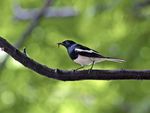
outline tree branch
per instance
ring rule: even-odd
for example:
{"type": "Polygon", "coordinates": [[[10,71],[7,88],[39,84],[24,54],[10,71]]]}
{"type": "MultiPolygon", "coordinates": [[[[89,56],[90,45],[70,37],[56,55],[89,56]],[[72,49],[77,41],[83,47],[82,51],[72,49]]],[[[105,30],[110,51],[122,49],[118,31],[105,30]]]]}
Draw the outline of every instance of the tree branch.
{"type": "MultiPolygon", "coordinates": [[[[57,7],[50,7],[46,9],[46,11],[43,16],[47,18],[51,17],[52,18],[57,18],[64,17],[62,18],[77,16],[78,14],[78,12],[74,9],[72,7],[66,6],[68,7],[55,8],[57,7]]],[[[23,20],[28,20],[33,19],[36,14],[37,16],[38,11],[39,13],[39,8],[29,9],[25,9],[20,6],[21,5],[16,5],[13,11],[13,13],[16,19],[23,20]]]]}
{"type": "Polygon", "coordinates": [[[10,44],[10,43],[5,40],[4,38],[0,37],[0,48],[11,56],[16,60],[22,64],[26,67],[44,76],[55,79],[66,81],[84,80],[125,80],[129,79],[144,80],[142,79],[149,80],[150,78],[150,70],[143,70],[139,71],[135,70],[92,70],[89,74],[89,70],[73,71],[61,70],[57,69],[53,69],[39,63],[30,58],[25,54],[21,52],[10,44]]]}
{"type": "MultiPolygon", "coordinates": [[[[17,42],[16,41],[15,47],[20,48],[23,44],[28,38],[30,34],[31,34],[33,30],[38,24],[41,18],[42,18],[46,11],[47,7],[49,7],[49,5],[50,5],[52,0],[45,0],[45,2],[42,8],[41,7],[41,11],[40,9],[39,11],[36,16],[35,14],[33,19],[25,31],[26,32],[23,32],[22,36],[21,36],[17,42]]],[[[0,68],[1,70],[4,66],[8,58],[8,54],[0,64],[0,68]]]]}

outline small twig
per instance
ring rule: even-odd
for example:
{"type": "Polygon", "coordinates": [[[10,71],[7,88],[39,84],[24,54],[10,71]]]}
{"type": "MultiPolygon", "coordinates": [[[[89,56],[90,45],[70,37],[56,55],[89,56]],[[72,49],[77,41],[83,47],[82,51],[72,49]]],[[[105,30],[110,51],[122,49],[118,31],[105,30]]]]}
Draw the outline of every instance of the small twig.
{"type": "MultiPolygon", "coordinates": [[[[49,7],[49,6],[51,2],[51,0],[46,0],[43,6],[40,11],[39,11],[37,15],[35,15],[33,19],[25,31],[24,33],[23,31],[23,33],[16,43],[15,46],[15,47],[19,48],[24,44],[22,43],[26,43],[25,42],[29,37],[29,36],[32,32],[35,27],[36,27],[43,16],[46,11],[47,7],[49,7]]],[[[8,54],[0,64],[0,68],[1,70],[4,66],[8,58],[10,58],[8,56],[8,54]]]]}
{"type": "Polygon", "coordinates": [[[129,80],[133,79],[138,80],[150,80],[150,70],[92,70],[90,71],[92,72],[88,73],[89,70],[75,71],[69,71],[57,69],[53,69],[39,63],[25,55],[17,49],[11,45],[11,44],[1,37],[0,38],[0,48],[3,48],[3,50],[16,60],[26,67],[40,74],[41,75],[51,78],[66,81],[84,80],[129,80]]]}
{"type": "Polygon", "coordinates": [[[23,48],[23,51],[24,55],[28,56],[27,55],[26,48],[23,48]]]}

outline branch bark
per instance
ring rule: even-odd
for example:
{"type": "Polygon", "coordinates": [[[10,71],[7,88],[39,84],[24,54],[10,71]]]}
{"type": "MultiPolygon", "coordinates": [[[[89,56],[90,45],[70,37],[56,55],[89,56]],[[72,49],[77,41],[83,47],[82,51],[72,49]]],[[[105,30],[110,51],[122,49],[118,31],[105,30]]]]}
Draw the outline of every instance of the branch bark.
{"type": "MultiPolygon", "coordinates": [[[[20,48],[23,44],[29,37],[29,36],[32,32],[33,30],[38,24],[41,19],[45,13],[47,9],[51,3],[52,0],[45,0],[45,2],[42,8],[41,7],[41,11],[40,9],[39,11],[36,16],[35,14],[33,19],[25,31],[15,44],[15,47],[20,48]]],[[[8,58],[8,54],[0,64],[0,68],[1,70],[4,66],[8,58]]]]}
{"type": "Polygon", "coordinates": [[[41,75],[51,78],[59,80],[67,81],[84,80],[129,80],[133,79],[140,80],[149,80],[150,78],[150,70],[92,70],[89,74],[89,70],[73,71],[62,70],[50,68],[46,66],[41,64],[30,58],[24,53],[20,52],[18,49],[13,46],[7,41],[4,38],[0,37],[0,48],[7,53],[16,60],[22,64],[26,67],[40,74],[41,75]]]}

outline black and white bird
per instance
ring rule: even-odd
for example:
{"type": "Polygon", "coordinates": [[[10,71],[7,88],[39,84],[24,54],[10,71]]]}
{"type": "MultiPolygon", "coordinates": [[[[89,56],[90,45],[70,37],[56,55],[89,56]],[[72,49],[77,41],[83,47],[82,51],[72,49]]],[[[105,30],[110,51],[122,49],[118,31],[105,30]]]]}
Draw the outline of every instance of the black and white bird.
{"type": "Polygon", "coordinates": [[[80,64],[82,66],[79,68],[77,68],[77,70],[82,68],[87,65],[92,65],[90,69],[91,71],[92,69],[94,64],[99,62],[106,61],[120,62],[124,62],[126,60],[118,59],[119,58],[106,57],[101,55],[96,51],[80,44],[78,44],[75,42],[70,40],[66,40],[60,43],[58,43],[58,46],[61,45],[65,47],[66,48],[69,55],[72,60],[76,63],[80,64]]]}

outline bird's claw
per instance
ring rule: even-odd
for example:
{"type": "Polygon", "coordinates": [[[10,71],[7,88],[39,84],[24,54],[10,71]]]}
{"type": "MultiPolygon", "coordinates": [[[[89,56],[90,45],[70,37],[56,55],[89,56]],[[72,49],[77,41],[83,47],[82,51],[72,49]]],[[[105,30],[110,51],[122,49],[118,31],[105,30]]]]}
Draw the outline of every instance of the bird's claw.
{"type": "Polygon", "coordinates": [[[89,75],[92,71],[90,68],[88,71],[88,73],[89,75]]]}

